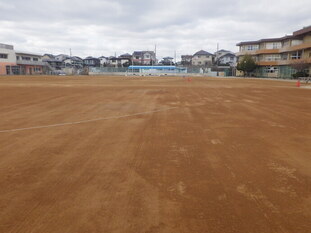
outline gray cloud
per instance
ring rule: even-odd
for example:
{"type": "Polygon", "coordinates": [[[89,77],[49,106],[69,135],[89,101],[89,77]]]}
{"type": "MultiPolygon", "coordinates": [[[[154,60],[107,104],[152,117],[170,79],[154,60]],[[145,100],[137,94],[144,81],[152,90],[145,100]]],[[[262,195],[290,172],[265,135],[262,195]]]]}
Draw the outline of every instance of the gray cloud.
{"type": "Polygon", "coordinates": [[[310,24],[311,20],[309,12],[311,5],[310,0],[281,0],[277,1],[265,0],[252,1],[246,0],[239,0],[235,1],[223,0],[214,1],[208,0],[159,0],[155,1],[131,0],[116,0],[112,1],[102,0],[43,0],[0,0],[0,43],[7,43],[15,45],[16,49],[44,53],[69,53],[70,47],[74,54],[83,57],[90,55],[94,56],[120,54],[137,50],[152,50],[157,43],[159,57],[173,56],[176,49],[178,57],[182,54],[192,54],[198,50],[203,49],[214,53],[218,42],[221,48],[237,51],[236,43],[246,40],[254,40],[263,38],[283,36],[310,24]]]}

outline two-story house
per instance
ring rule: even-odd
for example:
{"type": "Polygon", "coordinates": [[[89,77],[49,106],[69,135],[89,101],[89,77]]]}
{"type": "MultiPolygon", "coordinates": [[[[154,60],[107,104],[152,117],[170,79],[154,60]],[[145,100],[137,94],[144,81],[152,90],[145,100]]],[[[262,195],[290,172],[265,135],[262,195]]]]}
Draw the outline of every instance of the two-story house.
{"type": "Polygon", "coordinates": [[[192,64],[192,60],[193,56],[191,55],[181,55],[181,65],[186,66],[191,66],[192,64]]]}
{"type": "Polygon", "coordinates": [[[200,50],[193,55],[192,60],[192,64],[193,66],[208,67],[212,66],[212,65],[214,61],[214,55],[210,53],[203,50],[200,50]]]}
{"type": "Polygon", "coordinates": [[[50,71],[54,72],[60,70],[64,67],[64,65],[63,61],[59,60],[56,59],[54,55],[50,54],[44,54],[42,58],[42,61],[45,62],[50,71]]]}
{"type": "Polygon", "coordinates": [[[151,51],[134,51],[133,55],[132,56],[132,61],[134,65],[155,65],[156,63],[156,59],[155,52],[151,51]]]}
{"type": "Polygon", "coordinates": [[[247,54],[252,56],[256,62],[259,67],[254,71],[254,75],[262,77],[274,77],[291,78],[296,71],[293,67],[293,64],[302,62],[310,65],[305,71],[311,75],[311,26],[308,26],[296,31],[291,35],[287,35],[283,37],[277,38],[273,38],[263,39],[255,41],[251,41],[241,42],[236,45],[239,46],[239,51],[237,54],[238,60],[247,54]]]}
{"type": "Polygon", "coordinates": [[[83,68],[83,59],[79,58],[81,57],[74,56],[72,57],[70,57],[64,60],[63,60],[65,67],[70,68],[74,68],[79,69],[83,68]]]}
{"type": "Polygon", "coordinates": [[[237,58],[235,54],[229,51],[229,52],[223,54],[218,56],[216,59],[216,64],[220,66],[235,66],[236,64],[237,58]]]}
{"type": "Polygon", "coordinates": [[[84,66],[89,67],[100,67],[100,59],[98,58],[93,57],[89,56],[90,57],[85,57],[87,58],[83,59],[83,62],[84,66]]]}
{"type": "Polygon", "coordinates": [[[44,70],[45,64],[42,60],[42,55],[34,53],[19,51],[21,52],[16,51],[16,62],[19,67],[20,71],[20,74],[28,75],[37,74],[43,74],[44,70]]]}

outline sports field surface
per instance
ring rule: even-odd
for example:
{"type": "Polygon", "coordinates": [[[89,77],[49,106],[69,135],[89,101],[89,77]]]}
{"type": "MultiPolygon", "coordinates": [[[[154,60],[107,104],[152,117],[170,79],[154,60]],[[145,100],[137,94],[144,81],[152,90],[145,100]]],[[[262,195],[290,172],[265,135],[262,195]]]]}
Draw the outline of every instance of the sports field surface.
{"type": "Polygon", "coordinates": [[[0,233],[7,233],[204,233],[311,233],[311,89],[295,87],[295,82],[246,79],[194,78],[190,79],[179,77],[49,77],[40,76],[36,77],[0,77],[0,233]]]}

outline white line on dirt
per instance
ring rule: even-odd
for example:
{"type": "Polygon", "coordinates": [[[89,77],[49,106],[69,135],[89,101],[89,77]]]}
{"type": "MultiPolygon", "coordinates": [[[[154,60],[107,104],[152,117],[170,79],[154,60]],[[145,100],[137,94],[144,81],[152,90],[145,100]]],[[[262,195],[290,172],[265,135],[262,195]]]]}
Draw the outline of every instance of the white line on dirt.
{"type": "Polygon", "coordinates": [[[0,130],[0,133],[4,133],[20,131],[36,129],[48,128],[55,127],[63,126],[80,124],[92,122],[105,120],[116,119],[124,118],[133,116],[142,115],[159,112],[165,111],[178,108],[179,107],[169,107],[171,108],[167,108],[150,111],[141,112],[132,114],[128,114],[119,116],[115,116],[99,118],[87,120],[72,122],[62,123],[47,125],[30,127],[13,129],[4,130],[0,130]]]}

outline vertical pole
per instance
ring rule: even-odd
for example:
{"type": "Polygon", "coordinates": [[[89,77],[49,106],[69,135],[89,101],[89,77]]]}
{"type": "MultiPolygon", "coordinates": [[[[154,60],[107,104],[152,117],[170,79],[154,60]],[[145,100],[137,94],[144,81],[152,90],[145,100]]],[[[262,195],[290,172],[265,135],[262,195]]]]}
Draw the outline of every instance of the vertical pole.
{"type": "Polygon", "coordinates": [[[157,59],[157,45],[155,43],[155,66],[157,62],[156,63],[157,59]]]}

